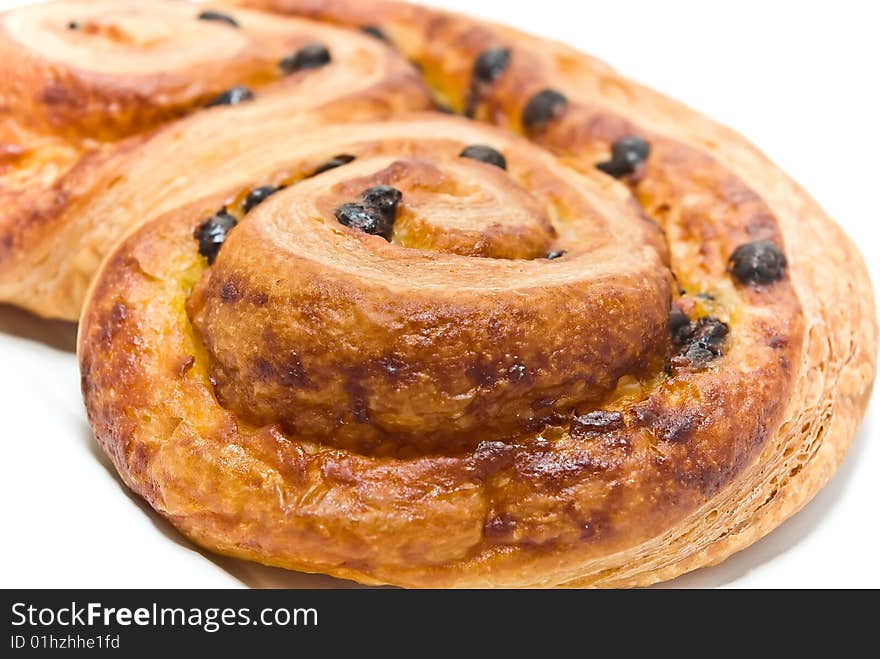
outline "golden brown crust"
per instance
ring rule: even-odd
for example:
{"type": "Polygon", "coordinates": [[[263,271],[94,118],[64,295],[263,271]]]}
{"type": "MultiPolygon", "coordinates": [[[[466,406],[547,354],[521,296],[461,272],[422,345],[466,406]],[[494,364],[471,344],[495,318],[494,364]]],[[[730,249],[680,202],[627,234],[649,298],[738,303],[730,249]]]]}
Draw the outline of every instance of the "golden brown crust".
{"type": "Polygon", "coordinates": [[[242,196],[233,184],[216,195],[171,212],[129,235],[103,264],[84,313],[79,345],[85,399],[95,433],[126,482],[192,539],[214,550],[275,565],[404,586],[641,586],[720,560],[766,533],[804,504],[826,481],[844,454],[866,405],[875,371],[877,335],[873,296],[856,249],[810,198],[742,138],[565,47],[470,19],[393,3],[271,1],[249,2],[356,25],[376,24],[421,70],[445,103],[530,137],[557,154],[553,157],[519,138],[458,119],[425,116],[321,129],[257,174],[307,172],[320,151],[357,155],[355,163],[290,186],[243,217],[210,269],[199,255],[192,231],[218,207],[242,196]],[[684,290],[673,304],[692,319],[716,317],[731,329],[718,352],[704,362],[656,335],[669,307],[666,256],[628,192],[666,232],[671,268],[684,290]],[[336,225],[332,210],[376,182],[402,190],[401,227],[390,243],[336,225]],[[729,259],[739,244],[767,240],[783,249],[789,265],[780,278],[756,284],[731,277],[729,259]],[[647,163],[621,185],[595,170],[612,143],[629,133],[648,138],[653,149],[647,163]],[[511,48],[510,66],[490,85],[472,83],[473,60],[488,47],[511,48]],[[537,127],[522,116],[535,93],[548,87],[565,95],[565,108],[537,127]],[[455,154],[473,143],[491,144],[509,160],[507,175],[483,163],[459,163],[455,154]],[[487,198],[510,215],[508,224],[469,221],[466,200],[487,198]],[[570,251],[559,261],[533,258],[549,245],[570,251]],[[491,253],[524,235],[523,253],[491,253]]]}
{"type": "Polygon", "coordinates": [[[195,288],[189,302],[190,317],[211,358],[210,374],[223,405],[251,423],[277,423],[293,434],[327,444],[375,454],[378,446],[403,447],[419,452],[473,450],[481,441],[522,434],[542,415],[590,401],[596,403],[616,387],[619,377],[640,372],[666,349],[670,280],[655,249],[643,240],[642,221],[621,196],[600,206],[581,178],[540,151],[449,119],[444,122],[399,123],[392,144],[357,142],[395,127],[354,127],[326,146],[328,155],[338,151],[357,155],[357,161],[275,194],[231,233],[211,271],[195,288]],[[392,242],[339,226],[333,211],[374,185],[392,185],[403,192],[392,242]],[[458,255],[489,234],[521,247],[520,234],[548,223],[544,209],[556,218],[553,233],[567,251],[563,259],[546,260],[552,242],[530,258],[484,258],[458,255]],[[458,156],[470,140],[490,141],[507,156],[509,171],[458,156]],[[458,240],[444,251],[426,245],[425,233],[458,240]],[[428,140],[432,130],[451,131],[456,140],[428,140]],[[542,211],[536,215],[524,214],[523,196],[542,211]]]}
{"type": "Polygon", "coordinates": [[[237,30],[222,22],[197,20],[199,7],[169,0],[150,2],[100,0],[48,3],[0,15],[0,50],[10,74],[0,80],[0,141],[0,298],[45,316],[77,319],[86,288],[102,257],[129,228],[192,199],[196,188],[200,197],[275,169],[270,147],[280,152],[306,128],[322,121],[351,121],[429,107],[431,102],[418,75],[403,59],[377,40],[324,25],[238,9],[227,10],[239,23],[237,30]],[[328,65],[284,75],[278,61],[312,43],[325,44],[333,57],[328,65]],[[256,98],[240,104],[206,108],[206,103],[229,87],[249,85],[256,98]],[[180,143],[189,144],[185,158],[179,156],[180,143]],[[66,29],[70,20],[78,21],[79,30],[66,29]]]}

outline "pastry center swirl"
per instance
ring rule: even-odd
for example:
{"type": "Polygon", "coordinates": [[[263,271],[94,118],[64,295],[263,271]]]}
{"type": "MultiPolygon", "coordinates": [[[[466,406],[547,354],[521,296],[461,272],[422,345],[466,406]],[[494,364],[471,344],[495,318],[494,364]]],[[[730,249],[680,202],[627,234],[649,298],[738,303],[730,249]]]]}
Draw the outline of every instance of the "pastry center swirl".
{"type": "Polygon", "coordinates": [[[392,242],[405,247],[468,256],[479,256],[502,259],[531,259],[545,257],[552,247],[557,236],[544,207],[506,172],[490,165],[455,157],[439,165],[425,160],[396,161],[377,173],[347,182],[319,202],[332,202],[341,194],[354,197],[359,189],[378,184],[393,186],[406,185],[407,190],[395,219],[392,242]]]}
{"type": "Polygon", "coordinates": [[[670,284],[654,229],[623,200],[554,161],[507,153],[511,171],[459,156],[459,146],[426,159],[412,149],[402,158],[381,154],[362,158],[277,192],[256,207],[229,233],[214,263],[194,289],[188,304],[190,320],[209,353],[210,373],[219,401],[243,419],[256,424],[276,423],[295,436],[372,455],[414,455],[468,450],[485,440],[514,441],[547,420],[602,399],[623,376],[646,370],[667,347],[670,284]],[[379,185],[401,192],[390,234],[376,236],[341,223],[333,213],[379,185]],[[562,250],[563,258],[545,258],[562,250]]]}

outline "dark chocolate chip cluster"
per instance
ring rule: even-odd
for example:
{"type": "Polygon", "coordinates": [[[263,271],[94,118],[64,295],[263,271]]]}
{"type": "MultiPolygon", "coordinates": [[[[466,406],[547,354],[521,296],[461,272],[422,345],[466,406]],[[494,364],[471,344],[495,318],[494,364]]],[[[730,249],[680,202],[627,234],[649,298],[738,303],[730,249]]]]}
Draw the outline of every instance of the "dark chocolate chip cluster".
{"type": "Polygon", "coordinates": [[[402,198],[402,193],[394,187],[385,185],[379,185],[364,190],[361,194],[361,201],[357,203],[347,203],[338,207],[335,212],[336,219],[345,226],[360,230],[371,235],[378,235],[390,241],[398,206],[402,198]]]}
{"type": "Polygon", "coordinates": [[[650,144],[641,137],[630,135],[613,142],[611,149],[611,159],[596,164],[596,168],[605,173],[616,178],[620,178],[634,174],[640,165],[646,161],[650,153],[650,144]]]}
{"type": "Polygon", "coordinates": [[[201,224],[194,232],[194,236],[199,246],[199,253],[207,259],[209,264],[213,263],[229,231],[237,225],[237,220],[224,207],[201,224]]]}
{"type": "Polygon", "coordinates": [[[759,285],[768,284],[781,279],[785,276],[787,261],[785,256],[781,249],[771,241],[763,240],[758,240],[741,245],[735,249],[730,258],[729,270],[738,281],[744,284],[759,285]]]}
{"type": "Polygon", "coordinates": [[[669,326],[674,346],[679,349],[672,361],[672,366],[684,366],[699,367],[722,355],[722,345],[729,332],[728,325],[716,317],[706,316],[693,321],[677,307],[674,305],[670,313],[669,326]]]}

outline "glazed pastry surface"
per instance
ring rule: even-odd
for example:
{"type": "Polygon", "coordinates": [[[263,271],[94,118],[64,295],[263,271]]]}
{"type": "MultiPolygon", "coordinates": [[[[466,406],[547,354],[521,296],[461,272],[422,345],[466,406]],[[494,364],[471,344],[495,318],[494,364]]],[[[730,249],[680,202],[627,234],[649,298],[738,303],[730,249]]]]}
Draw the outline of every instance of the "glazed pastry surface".
{"type": "Polygon", "coordinates": [[[79,0],[39,4],[0,15],[0,53],[4,74],[0,79],[0,282],[0,301],[16,304],[44,316],[77,320],[87,287],[104,256],[124,233],[161,213],[272,170],[275,164],[266,151],[296,142],[299,135],[322,121],[343,122],[432,107],[420,77],[400,56],[372,38],[308,21],[236,9],[234,22],[198,19],[206,8],[173,0],[79,0]],[[310,46],[320,45],[333,56],[326,62],[310,46]]]}
{"type": "Polygon", "coordinates": [[[47,315],[75,317],[84,298],[79,343],[84,398],[96,436],[126,483],[192,540],[214,551],[288,568],[406,587],[640,586],[722,560],[770,531],[809,500],[838,466],[861,420],[874,377],[878,332],[871,288],[858,250],[807,194],[740,136],[565,46],[465,17],[395,2],[249,0],[215,7],[226,18],[201,20],[189,5],[120,3],[59,3],[0,19],[8,43],[35,29],[48,32],[38,51],[18,48],[34,65],[3,93],[14,99],[3,118],[14,135],[38,136],[52,146],[12,157],[0,183],[13,201],[0,214],[0,296],[47,315]],[[88,104],[47,102],[45,62],[61,51],[71,77],[52,78],[59,98],[96,98],[88,104]],[[243,86],[254,95],[231,105],[210,106],[212,99],[243,86]],[[241,49],[215,47],[221,32],[241,49]],[[17,204],[43,209],[25,221],[17,204]],[[126,54],[111,62],[103,48],[126,54]]]}

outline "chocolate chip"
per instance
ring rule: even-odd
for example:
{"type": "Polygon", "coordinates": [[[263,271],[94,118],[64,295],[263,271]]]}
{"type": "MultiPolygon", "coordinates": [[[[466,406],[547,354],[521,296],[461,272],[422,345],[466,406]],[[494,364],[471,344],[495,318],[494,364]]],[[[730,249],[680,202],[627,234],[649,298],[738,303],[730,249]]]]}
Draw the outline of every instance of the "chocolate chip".
{"type": "Polygon", "coordinates": [[[378,26],[371,25],[361,27],[361,31],[364,33],[382,41],[390,42],[387,36],[378,26]]]}
{"type": "MultiPolygon", "coordinates": [[[[674,321],[672,312],[670,318],[670,326],[672,330],[673,322],[677,323],[677,327],[673,334],[673,340],[680,349],[676,357],[683,357],[689,366],[700,366],[722,354],[721,346],[729,332],[729,328],[727,324],[717,318],[708,316],[697,320],[684,323],[676,317],[674,321]]],[[[678,365],[684,362],[678,358],[673,365],[678,365]]]]}
{"type": "Polygon", "coordinates": [[[598,163],[595,167],[605,173],[616,178],[627,176],[636,172],[639,165],[646,161],[650,152],[650,144],[640,137],[631,135],[622,138],[613,143],[611,150],[611,156],[610,160],[598,163]]]}
{"type": "Polygon", "coordinates": [[[213,263],[229,231],[236,226],[237,220],[223,208],[205,221],[194,231],[194,238],[199,242],[199,253],[207,258],[209,265],[213,263]]]}
{"type": "Polygon", "coordinates": [[[507,165],[504,155],[490,146],[477,144],[479,145],[471,145],[465,148],[458,156],[462,157],[477,160],[500,168],[506,171],[507,165]]]}
{"type": "Polygon", "coordinates": [[[238,28],[239,24],[233,17],[221,12],[213,10],[204,10],[197,17],[199,20],[223,22],[233,27],[238,28]]]}
{"type": "Polygon", "coordinates": [[[245,200],[243,206],[243,210],[247,213],[281,188],[271,185],[264,185],[256,188],[250,191],[245,200]]]}
{"type": "Polygon", "coordinates": [[[347,154],[340,154],[335,156],[328,161],[317,168],[310,176],[315,176],[322,173],[349,163],[355,160],[355,156],[347,154]]]}
{"type": "Polygon", "coordinates": [[[495,81],[505,71],[509,64],[511,57],[511,51],[507,48],[499,47],[501,48],[491,48],[484,51],[476,58],[473,68],[473,75],[475,79],[485,83],[490,83],[495,81]]]}
{"type": "Polygon", "coordinates": [[[779,247],[769,240],[758,240],[738,246],[731,255],[729,268],[735,278],[743,284],[766,284],[784,278],[787,264],[786,257],[779,247]]]}
{"type": "Polygon", "coordinates": [[[713,344],[717,346],[729,332],[727,324],[715,317],[710,316],[706,316],[694,321],[689,321],[687,325],[680,327],[676,334],[679,338],[680,343],[682,344],[694,341],[700,338],[705,338],[713,344]]]}
{"type": "Polygon", "coordinates": [[[600,433],[619,429],[624,426],[624,421],[623,416],[620,412],[614,411],[606,411],[598,410],[582,415],[574,417],[571,423],[571,435],[576,438],[583,438],[593,433],[600,433]]]}
{"type": "Polygon", "coordinates": [[[379,235],[390,241],[396,214],[397,207],[402,198],[402,193],[395,188],[385,185],[379,185],[364,190],[361,195],[362,203],[346,203],[336,209],[335,216],[340,223],[346,226],[360,230],[372,235],[379,235]]]}
{"type": "Polygon", "coordinates": [[[545,259],[550,260],[554,260],[559,258],[566,254],[566,250],[555,250],[548,253],[545,257],[545,259]]]}
{"type": "Polygon", "coordinates": [[[322,67],[331,61],[331,56],[329,51],[323,44],[317,43],[306,45],[298,51],[285,57],[279,62],[279,66],[284,73],[288,75],[303,70],[322,67]]]}
{"type": "Polygon", "coordinates": [[[730,329],[725,322],[711,316],[706,316],[697,321],[697,334],[700,340],[705,340],[710,345],[715,346],[719,346],[726,336],[730,333],[730,329]]]}
{"type": "Polygon", "coordinates": [[[720,355],[719,351],[707,345],[701,340],[689,344],[682,356],[688,361],[690,365],[702,365],[720,355]]]}
{"type": "Polygon", "coordinates": [[[499,78],[509,65],[511,54],[510,49],[498,47],[485,50],[477,57],[474,63],[470,85],[465,98],[464,115],[470,118],[475,117],[477,109],[484,91],[483,87],[492,83],[499,78]]]}
{"type": "Polygon", "coordinates": [[[397,207],[402,198],[402,193],[394,187],[385,185],[380,185],[369,188],[362,192],[361,197],[364,205],[380,212],[392,222],[395,216],[397,207]]]}
{"type": "Polygon", "coordinates": [[[207,107],[212,107],[226,105],[235,105],[243,102],[253,100],[254,94],[247,86],[235,86],[222,93],[213,100],[207,104],[207,107]]]}
{"type": "Polygon", "coordinates": [[[336,219],[345,226],[360,230],[371,235],[379,235],[389,240],[393,225],[376,209],[367,207],[362,204],[354,203],[347,203],[338,207],[335,212],[336,219]]]}
{"type": "Polygon", "coordinates": [[[551,121],[557,118],[565,111],[568,102],[566,97],[557,91],[550,89],[546,89],[534,95],[527,103],[522,113],[522,125],[527,132],[534,132],[542,128],[551,121]]]}
{"type": "Polygon", "coordinates": [[[80,29],[81,25],[79,22],[75,21],[71,21],[67,23],[67,29],[70,30],[76,30],[80,29]]]}

